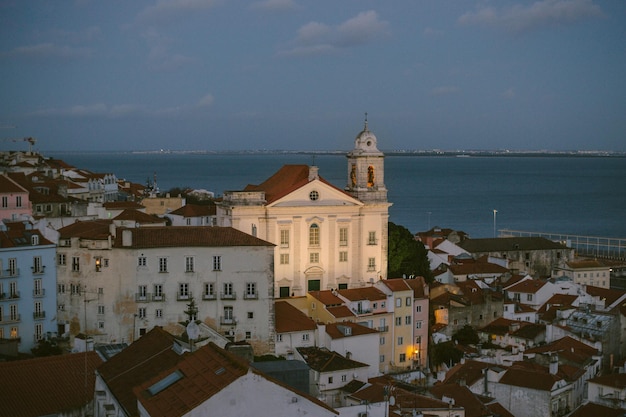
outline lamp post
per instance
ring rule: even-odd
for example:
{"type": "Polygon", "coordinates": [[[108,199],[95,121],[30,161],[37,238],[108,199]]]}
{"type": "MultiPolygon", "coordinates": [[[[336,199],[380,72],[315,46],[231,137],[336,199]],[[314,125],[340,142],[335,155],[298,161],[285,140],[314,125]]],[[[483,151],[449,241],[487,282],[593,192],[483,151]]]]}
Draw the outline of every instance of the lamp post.
{"type": "Polygon", "coordinates": [[[493,209],[493,236],[495,239],[496,235],[496,218],[497,210],[495,209],[493,209]]]}

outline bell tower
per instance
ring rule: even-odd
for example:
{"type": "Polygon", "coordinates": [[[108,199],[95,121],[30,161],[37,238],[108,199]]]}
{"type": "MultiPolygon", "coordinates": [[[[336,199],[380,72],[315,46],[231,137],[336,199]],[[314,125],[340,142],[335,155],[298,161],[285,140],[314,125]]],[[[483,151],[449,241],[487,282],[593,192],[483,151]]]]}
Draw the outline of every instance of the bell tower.
{"type": "Polygon", "coordinates": [[[354,149],[347,154],[348,162],[348,183],[345,189],[352,196],[365,203],[380,203],[387,202],[387,191],[384,181],[384,154],[377,147],[377,137],[368,129],[367,112],[365,116],[364,129],[356,136],[355,141],[354,149]]]}

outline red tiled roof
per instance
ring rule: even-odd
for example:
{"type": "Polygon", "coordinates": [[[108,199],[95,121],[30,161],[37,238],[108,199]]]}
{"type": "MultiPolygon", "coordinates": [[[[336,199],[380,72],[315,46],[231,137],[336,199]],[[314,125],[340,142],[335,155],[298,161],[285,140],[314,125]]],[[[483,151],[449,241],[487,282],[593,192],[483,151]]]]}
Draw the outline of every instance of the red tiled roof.
{"type": "Polygon", "coordinates": [[[75,237],[86,239],[107,239],[110,234],[110,226],[113,222],[110,220],[93,220],[91,221],[77,221],[67,226],[58,229],[60,239],[65,239],[75,237]]]}
{"type": "Polygon", "coordinates": [[[626,389],[626,374],[623,373],[619,374],[612,374],[596,377],[587,381],[602,385],[607,386],[621,390],[626,389]]]}
{"type": "Polygon", "coordinates": [[[501,417],[516,417],[498,402],[494,402],[494,403],[487,404],[486,407],[492,412],[494,416],[501,417]]]}
{"type": "Polygon", "coordinates": [[[184,415],[192,410],[216,394],[248,372],[248,366],[224,350],[211,343],[190,354],[186,354],[173,366],[163,370],[152,378],[146,379],[134,389],[134,394],[151,417],[175,417],[184,415]],[[153,385],[176,371],[182,372],[182,378],[170,386],[155,395],[151,395],[147,390],[153,385]]]}
{"type": "Polygon", "coordinates": [[[542,346],[534,347],[526,350],[525,353],[557,353],[559,357],[578,364],[583,365],[594,356],[599,355],[598,350],[586,344],[567,336],[542,346]]]}
{"type": "Polygon", "coordinates": [[[605,300],[605,304],[607,307],[612,304],[620,298],[626,294],[626,291],[619,290],[615,289],[611,289],[603,288],[595,286],[587,285],[586,290],[587,294],[595,297],[604,298],[605,300]]]}
{"type": "Polygon", "coordinates": [[[369,365],[345,357],[336,352],[316,347],[299,347],[297,349],[311,369],[312,369],[318,372],[329,372],[368,367],[369,365]]]}
{"type": "Polygon", "coordinates": [[[15,181],[5,175],[0,175],[0,193],[27,193],[27,190],[20,185],[15,181]]]}
{"type": "Polygon", "coordinates": [[[230,227],[175,226],[165,227],[156,227],[134,228],[118,230],[115,242],[116,247],[148,248],[193,246],[198,247],[217,247],[240,246],[275,246],[271,243],[263,240],[230,227]],[[123,246],[122,241],[122,236],[126,232],[132,233],[132,242],[131,246],[123,246]]]}
{"type": "Polygon", "coordinates": [[[342,296],[351,301],[369,300],[370,301],[386,300],[387,296],[381,291],[378,288],[369,286],[371,287],[366,287],[346,289],[336,291],[342,296]]]}
{"type": "Polygon", "coordinates": [[[343,305],[344,301],[340,298],[335,295],[331,290],[323,290],[321,291],[309,291],[309,293],[312,297],[316,299],[324,305],[327,306],[334,306],[343,305]]]}
{"type": "Polygon", "coordinates": [[[382,283],[387,286],[390,290],[395,292],[398,291],[403,291],[412,290],[412,289],[405,281],[405,279],[401,278],[395,278],[391,279],[387,279],[381,280],[382,283]]]}
{"type": "Polygon", "coordinates": [[[515,284],[511,286],[506,287],[506,292],[532,293],[533,294],[540,290],[542,287],[546,285],[546,282],[541,281],[532,279],[534,280],[524,280],[515,284]]]}
{"type": "Polygon", "coordinates": [[[605,267],[608,268],[602,263],[597,260],[580,260],[578,261],[573,261],[567,262],[567,264],[570,268],[575,269],[601,268],[605,267]]]}
{"type": "Polygon", "coordinates": [[[198,217],[216,215],[216,208],[215,204],[205,205],[187,204],[168,214],[183,216],[184,217],[198,217]]]}
{"type": "Polygon", "coordinates": [[[327,311],[334,317],[337,318],[356,317],[356,316],[347,306],[343,305],[341,306],[327,307],[327,311]]]}
{"type": "Polygon", "coordinates": [[[454,399],[454,405],[463,407],[465,410],[465,417],[491,417],[492,413],[468,387],[453,383],[448,384],[441,384],[431,387],[429,391],[439,399],[443,399],[443,396],[454,399]]]}
{"type": "Polygon", "coordinates": [[[551,391],[557,381],[564,379],[562,375],[556,374],[550,374],[547,367],[526,362],[517,362],[507,370],[500,380],[500,383],[515,386],[528,388],[545,391],[551,391]]]}
{"type": "MultiPolygon", "coordinates": [[[[276,173],[259,185],[254,185],[250,184],[245,187],[244,191],[264,191],[267,203],[269,204],[300,188],[309,182],[309,165],[284,165],[276,173]]],[[[321,177],[318,177],[321,182],[348,196],[350,195],[333,185],[321,177]]]]}
{"type": "Polygon", "coordinates": [[[283,333],[299,331],[316,330],[317,328],[315,321],[308,317],[302,312],[288,302],[284,301],[275,301],[275,327],[277,333],[283,333]]]}
{"type": "Polygon", "coordinates": [[[52,245],[53,243],[48,240],[36,229],[26,229],[26,225],[21,222],[5,222],[6,230],[0,231],[0,247],[3,248],[15,247],[32,246],[31,237],[34,236],[38,236],[39,241],[39,245],[52,245]]]}
{"type": "Polygon", "coordinates": [[[472,385],[483,378],[483,370],[492,366],[491,364],[472,360],[466,360],[464,364],[460,363],[451,368],[448,372],[443,382],[446,384],[464,382],[468,385],[472,385]]]}
{"type": "Polygon", "coordinates": [[[32,417],[46,415],[53,415],[75,409],[79,409],[89,402],[93,400],[95,379],[95,370],[102,362],[97,353],[93,352],[79,353],[0,363],[0,389],[2,402],[0,414],[4,416],[19,417],[32,417]]]}
{"type": "Polygon", "coordinates": [[[132,391],[135,387],[169,369],[181,360],[181,356],[173,350],[174,336],[159,327],[155,327],[135,342],[98,368],[99,373],[115,397],[127,414],[133,416],[138,415],[137,406],[137,399],[132,391]]]}
{"type": "Polygon", "coordinates": [[[456,264],[450,265],[450,269],[454,275],[460,275],[483,274],[504,274],[510,271],[508,269],[496,264],[484,262],[475,262],[473,263],[468,263],[456,264]]]}
{"type": "Polygon", "coordinates": [[[378,331],[364,326],[356,323],[346,322],[339,323],[330,323],[326,325],[326,333],[333,339],[338,339],[346,337],[357,336],[369,334],[377,334],[378,331]],[[344,331],[342,331],[342,327],[348,327],[352,330],[349,335],[346,335],[344,331]]]}
{"type": "Polygon", "coordinates": [[[123,221],[122,220],[134,221],[138,223],[149,224],[161,223],[161,224],[165,225],[165,220],[157,216],[148,214],[134,209],[125,209],[118,215],[113,220],[123,221]]]}
{"type": "Polygon", "coordinates": [[[575,410],[569,417],[624,417],[624,410],[620,408],[615,408],[609,407],[594,403],[586,403],[575,410]]]}
{"type": "Polygon", "coordinates": [[[424,277],[418,276],[412,279],[406,279],[405,282],[413,289],[414,293],[414,298],[418,299],[423,298],[427,298],[425,290],[426,285],[424,277]]]}

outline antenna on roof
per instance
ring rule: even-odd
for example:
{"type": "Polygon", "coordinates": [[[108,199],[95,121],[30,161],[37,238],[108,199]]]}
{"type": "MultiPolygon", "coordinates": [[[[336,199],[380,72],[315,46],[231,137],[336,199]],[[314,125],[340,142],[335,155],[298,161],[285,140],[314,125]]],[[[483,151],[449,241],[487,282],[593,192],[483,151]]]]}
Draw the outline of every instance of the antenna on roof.
{"type": "Polygon", "coordinates": [[[315,166],[315,156],[317,155],[312,155],[312,166],[315,166]]]}

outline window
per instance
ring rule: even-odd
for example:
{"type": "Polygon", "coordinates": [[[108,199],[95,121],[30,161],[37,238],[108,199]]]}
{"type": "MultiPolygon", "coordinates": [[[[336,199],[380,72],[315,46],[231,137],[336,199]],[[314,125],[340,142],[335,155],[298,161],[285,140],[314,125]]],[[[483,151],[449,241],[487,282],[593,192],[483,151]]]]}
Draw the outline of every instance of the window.
{"type": "Polygon", "coordinates": [[[405,302],[406,306],[410,306],[412,301],[412,298],[410,297],[406,297],[405,302]]]}
{"type": "Polygon", "coordinates": [[[102,295],[103,293],[103,287],[98,287],[97,292],[98,294],[102,295]]]}
{"type": "Polygon", "coordinates": [[[78,284],[71,284],[71,295],[80,295],[80,285],[78,284]]]}
{"type": "Polygon", "coordinates": [[[372,258],[368,258],[368,262],[367,269],[369,271],[375,271],[376,269],[376,263],[375,258],[371,257],[372,258]]]}
{"type": "Polygon", "coordinates": [[[282,342],[282,334],[277,334],[276,337],[276,342],[282,342]]]}
{"type": "Polygon", "coordinates": [[[100,329],[104,329],[105,325],[104,321],[98,321],[98,328],[100,329]]]}
{"type": "Polygon", "coordinates": [[[146,308],[144,307],[140,307],[138,310],[138,318],[143,319],[147,318],[146,317],[146,308]]]}
{"type": "Polygon", "coordinates": [[[401,336],[400,335],[397,339],[397,345],[403,345],[403,337],[401,336]]]}
{"type": "Polygon", "coordinates": [[[399,362],[401,363],[406,362],[406,355],[405,353],[401,353],[399,356],[399,362]]]}
{"type": "Polygon", "coordinates": [[[163,298],[163,288],[162,284],[155,284],[154,287],[154,295],[153,293],[154,300],[162,300],[163,298]]]}
{"type": "Polygon", "coordinates": [[[379,339],[379,343],[380,345],[384,345],[385,343],[385,337],[383,336],[382,335],[379,339]]]}
{"type": "Polygon", "coordinates": [[[346,251],[340,251],[339,254],[339,262],[347,262],[348,260],[348,252],[346,251]]]}
{"type": "Polygon", "coordinates": [[[315,252],[309,254],[310,258],[310,260],[309,258],[310,263],[319,263],[319,253],[315,252]]]}
{"type": "Polygon", "coordinates": [[[214,284],[215,283],[205,283],[204,286],[204,294],[203,292],[204,298],[213,298],[215,293],[214,284]]]}
{"type": "Polygon", "coordinates": [[[181,299],[188,299],[190,294],[189,289],[189,284],[187,283],[180,283],[179,285],[179,289],[178,298],[181,299]]]}
{"type": "Polygon", "coordinates": [[[253,319],[254,317],[254,312],[247,312],[247,318],[249,319],[253,319]]]}
{"type": "Polygon", "coordinates": [[[309,193],[309,197],[311,201],[315,201],[319,199],[319,192],[314,190],[309,193]]]}
{"type": "Polygon", "coordinates": [[[302,335],[302,340],[305,341],[309,341],[309,335],[310,334],[306,333],[302,335]]]}
{"type": "Polygon", "coordinates": [[[309,231],[309,246],[319,246],[320,242],[320,233],[319,226],[315,223],[310,226],[309,231]]]}
{"type": "Polygon", "coordinates": [[[221,256],[217,255],[218,256],[213,256],[213,270],[215,271],[219,271],[222,269],[221,264],[221,256]]]}
{"type": "Polygon", "coordinates": [[[102,258],[100,257],[95,257],[95,270],[98,272],[100,272],[102,267],[102,258]]]}
{"type": "Polygon", "coordinates": [[[147,298],[147,286],[145,285],[140,285],[139,287],[138,285],[137,300],[140,301],[145,301],[147,298]]]}
{"type": "Polygon", "coordinates": [[[138,256],[138,261],[137,265],[140,267],[146,267],[147,265],[147,258],[144,256],[140,256],[139,258],[138,256]]]}
{"type": "Polygon", "coordinates": [[[250,331],[246,331],[245,334],[245,339],[251,339],[251,333],[250,331]]]}
{"type": "Polygon", "coordinates": [[[168,259],[165,257],[160,257],[159,260],[159,272],[162,273],[167,273],[168,271],[168,259]]]}
{"type": "Polygon", "coordinates": [[[2,196],[2,207],[4,208],[8,207],[8,197],[6,196],[2,196]]]}
{"type": "Polygon", "coordinates": [[[348,228],[340,228],[339,231],[339,245],[342,246],[347,246],[348,244],[348,228]]]}
{"type": "Polygon", "coordinates": [[[290,243],[290,234],[288,229],[281,229],[280,232],[280,247],[284,248],[288,248],[290,243]]]}
{"type": "Polygon", "coordinates": [[[525,260],[527,260],[527,262],[530,258],[530,253],[525,253],[525,260]]]}
{"type": "Polygon", "coordinates": [[[10,307],[10,319],[11,321],[15,321],[19,320],[18,309],[18,308],[16,304],[11,304],[10,307]]]}
{"type": "Polygon", "coordinates": [[[10,258],[9,261],[9,267],[8,269],[9,275],[14,276],[18,274],[17,261],[17,259],[15,258],[10,258]]]}
{"type": "Polygon", "coordinates": [[[396,326],[401,326],[402,324],[402,318],[400,317],[396,317],[395,320],[396,326]]]}
{"type": "Polygon", "coordinates": [[[194,272],[194,257],[192,256],[186,256],[185,259],[185,272],[194,272]]]}
{"type": "Polygon", "coordinates": [[[341,381],[344,382],[348,381],[347,380],[347,375],[342,375],[341,377],[341,381]]]}
{"type": "Polygon", "coordinates": [[[66,254],[59,253],[58,255],[57,253],[57,264],[62,266],[66,265],[66,254]]]}
{"type": "Polygon", "coordinates": [[[405,323],[406,325],[410,325],[412,321],[412,317],[410,316],[405,316],[405,323]]]}
{"type": "Polygon", "coordinates": [[[379,361],[380,363],[384,363],[385,361],[385,356],[383,355],[379,355],[379,361]]]}
{"type": "Polygon", "coordinates": [[[285,265],[289,264],[289,254],[280,254],[280,264],[285,265]]]}
{"type": "Polygon", "coordinates": [[[80,258],[78,257],[72,257],[72,271],[75,272],[79,272],[80,270],[80,258]]]}
{"type": "Polygon", "coordinates": [[[66,284],[60,283],[62,284],[58,284],[58,293],[63,294],[66,292],[65,285],[66,284]]]}
{"type": "Polygon", "coordinates": [[[246,283],[246,290],[245,297],[249,299],[253,298],[257,298],[256,285],[256,283],[252,282],[248,282],[250,283],[246,283]]]}
{"type": "Polygon", "coordinates": [[[39,297],[44,295],[44,291],[42,285],[42,280],[40,279],[35,279],[34,281],[34,285],[33,294],[35,297],[39,297]]]}
{"type": "Polygon", "coordinates": [[[225,306],[223,310],[224,312],[224,321],[228,323],[233,321],[233,307],[231,306],[225,306]]]}
{"type": "Polygon", "coordinates": [[[15,339],[19,337],[18,328],[19,327],[11,327],[10,334],[10,338],[15,339]]]}
{"type": "Polygon", "coordinates": [[[186,221],[186,225],[189,226],[191,225],[191,218],[187,218],[185,219],[186,221]]]}
{"type": "Polygon", "coordinates": [[[155,312],[155,317],[158,318],[162,318],[163,316],[163,310],[161,309],[156,309],[155,312]]]}
{"type": "Polygon", "coordinates": [[[251,227],[251,235],[255,237],[257,236],[257,226],[254,224],[252,224],[251,227]]]}
{"type": "Polygon", "coordinates": [[[103,305],[98,305],[97,308],[97,314],[100,315],[104,315],[105,313],[105,306],[103,305]]]}
{"type": "Polygon", "coordinates": [[[368,245],[375,245],[377,244],[376,233],[375,231],[371,231],[369,232],[368,233],[368,245]]]}
{"type": "Polygon", "coordinates": [[[532,301],[533,299],[533,295],[531,294],[527,294],[527,301],[532,301]]]}
{"type": "Polygon", "coordinates": [[[17,282],[14,281],[9,283],[9,290],[10,298],[19,298],[19,293],[17,289],[17,282]]]}
{"type": "Polygon", "coordinates": [[[43,325],[41,324],[36,324],[35,327],[35,339],[38,341],[42,339],[43,337],[43,325]]]}
{"type": "Polygon", "coordinates": [[[334,377],[330,376],[328,378],[328,383],[331,384],[333,383],[333,378],[334,377]]]}
{"type": "Polygon", "coordinates": [[[402,302],[401,298],[396,298],[396,307],[400,307],[402,306],[402,302]]]}
{"type": "Polygon", "coordinates": [[[416,323],[416,329],[421,329],[422,327],[422,322],[421,320],[417,320],[416,323]]]}
{"type": "Polygon", "coordinates": [[[34,317],[35,319],[39,318],[43,318],[45,317],[45,313],[42,310],[42,303],[40,302],[35,302],[34,305],[34,317]]]}
{"type": "Polygon", "coordinates": [[[223,286],[223,296],[226,297],[231,297],[234,295],[233,288],[233,284],[231,283],[224,283],[223,286]]]}
{"type": "Polygon", "coordinates": [[[16,196],[16,207],[22,207],[22,197],[20,196],[16,196]]]}

